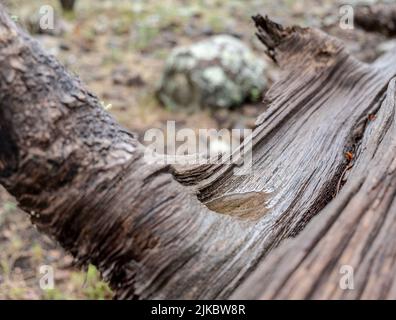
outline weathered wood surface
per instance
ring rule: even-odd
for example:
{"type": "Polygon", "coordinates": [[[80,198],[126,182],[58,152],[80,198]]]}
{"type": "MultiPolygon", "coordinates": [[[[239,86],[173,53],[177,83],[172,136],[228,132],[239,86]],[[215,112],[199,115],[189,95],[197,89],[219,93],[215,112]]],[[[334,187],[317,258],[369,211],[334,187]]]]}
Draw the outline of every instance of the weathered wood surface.
{"type": "Polygon", "coordinates": [[[396,272],[396,249],[394,245],[396,230],[396,141],[395,97],[396,93],[395,79],[393,77],[381,99],[380,106],[373,120],[367,127],[357,150],[353,166],[348,173],[347,181],[338,195],[307,227],[297,238],[289,241],[278,248],[263,262],[249,279],[238,289],[232,298],[253,299],[366,299],[396,299],[396,282],[394,276],[396,272]],[[352,267],[353,290],[343,290],[339,283],[342,279],[344,266],[352,267]]]}
{"type": "MultiPolygon", "coordinates": [[[[253,136],[253,173],[243,176],[233,176],[234,165],[213,165],[180,170],[171,166],[149,164],[144,157],[144,149],[132,134],[123,129],[102,108],[97,98],[90,93],[53,58],[46,55],[35,42],[18,29],[1,8],[0,20],[0,181],[17,200],[41,231],[50,235],[75,256],[80,265],[95,264],[110,283],[118,298],[228,298],[260,262],[264,262],[234,297],[288,297],[286,284],[292,286],[304,276],[300,263],[311,263],[315,277],[305,279],[301,296],[313,296],[309,281],[314,281],[313,288],[335,285],[321,272],[328,258],[332,263],[344,252],[348,258],[355,253],[356,246],[366,243],[361,250],[365,258],[383,268],[394,267],[392,261],[382,264],[390,246],[381,247],[375,233],[366,232],[370,227],[392,240],[391,223],[381,228],[381,223],[392,218],[391,198],[394,194],[394,147],[391,137],[394,124],[392,105],[393,76],[396,71],[395,57],[391,54],[371,66],[361,63],[350,56],[338,41],[317,30],[297,28],[284,28],[263,17],[255,17],[260,37],[267,47],[269,55],[284,69],[282,78],[268,93],[253,136]],[[267,258],[267,254],[284,239],[298,234],[313,217],[318,217],[300,237],[277,249],[267,258]],[[334,244],[325,236],[336,221],[338,225],[334,244]],[[246,206],[247,201],[252,204],[250,214],[239,215],[238,207],[246,206]],[[304,260],[308,251],[323,255],[324,259],[304,260]],[[359,238],[349,243],[355,234],[359,238]]],[[[382,283],[369,285],[371,297],[382,296],[382,283]]],[[[372,281],[362,270],[357,279],[372,281]]],[[[290,297],[300,296],[291,290],[290,297]]]]}
{"type": "MultiPolygon", "coordinates": [[[[347,124],[351,143],[344,151],[351,152],[353,158],[343,172],[336,196],[304,230],[296,239],[288,240],[270,254],[258,268],[231,298],[256,299],[260,298],[269,299],[330,299],[385,298],[394,299],[396,295],[395,270],[396,249],[393,245],[396,228],[396,144],[395,99],[396,91],[394,73],[394,51],[370,66],[351,61],[349,57],[338,67],[341,73],[333,73],[334,81],[322,82],[323,91],[315,90],[316,107],[323,108],[320,112],[325,114],[328,109],[328,131],[322,133],[323,139],[328,139],[334,134],[333,139],[338,139],[347,124]],[[342,266],[351,266],[354,271],[354,290],[343,290],[340,286],[342,266]],[[321,92],[329,97],[327,99],[320,95],[321,92]],[[355,126],[348,126],[350,120],[355,126]],[[344,122],[336,123],[344,117],[344,122]]],[[[317,161],[329,161],[329,153],[317,161]]],[[[333,140],[334,146],[338,145],[337,140],[333,140]]],[[[278,83],[276,89],[282,90],[278,83]]],[[[324,119],[319,122],[324,125],[324,119]]]]}

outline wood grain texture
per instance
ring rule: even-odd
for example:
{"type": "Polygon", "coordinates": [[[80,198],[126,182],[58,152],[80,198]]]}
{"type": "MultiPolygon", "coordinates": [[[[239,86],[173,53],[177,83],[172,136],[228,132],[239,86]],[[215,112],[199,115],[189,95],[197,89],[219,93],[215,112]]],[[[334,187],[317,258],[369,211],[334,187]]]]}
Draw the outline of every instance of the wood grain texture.
{"type": "MultiPolygon", "coordinates": [[[[353,154],[353,158],[342,175],[342,188],[336,196],[304,230],[296,239],[289,240],[273,251],[232,297],[236,299],[367,299],[394,299],[396,295],[394,278],[396,251],[392,244],[395,238],[396,204],[395,200],[396,190],[396,135],[395,100],[396,90],[394,77],[389,78],[395,71],[389,63],[394,57],[394,52],[382,58],[372,65],[361,68],[364,73],[359,77],[364,84],[356,85],[359,81],[344,82],[341,77],[334,102],[348,101],[345,96],[352,92],[351,86],[361,91],[351,98],[356,101],[366,99],[371,101],[370,108],[364,111],[365,103],[355,103],[344,104],[342,108],[347,123],[350,116],[349,111],[366,113],[366,119],[362,128],[354,138],[353,148],[348,150],[353,154]],[[343,290],[340,285],[342,266],[351,266],[354,271],[354,290],[343,290]],[[385,86],[376,88],[376,93],[361,89],[370,83],[367,79],[385,75],[389,80],[382,82],[385,86]]],[[[335,119],[330,117],[332,128],[335,119]]],[[[350,74],[345,76],[354,76],[352,69],[350,74]]],[[[362,122],[354,120],[356,125],[362,122]]],[[[344,128],[339,128],[338,135],[344,128]]],[[[333,104],[332,111],[337,110],[333,104]]],[[[369,88],[375,88],[372,83],[369,88]]]]}
{"type": "Polygon", "coordinates": [[[307,227],[298,237],[282,245],[276,250],[260,265],[255,273],[238,289],[232,298],[297,299],[396,299],[396,284],[394,276],[396,269],[396,250],[393,244],[396,233],[396,138],[395,98],[396,94],[395,77],[390,82],[375,118],[367,127],[357,152],[354,164],[349,173],[344,186],[337,196],[307,227]],[[339,286],[342,275],[341,270],[344,265],[354,268],[354,290],[344,290],[339,286]]]}
{"type": "MultiPolygon", "coordinates": [[[[276,297],[293,270],[298,270],[308,245],[309,251],[317,245],[318,254],[335,254],[333,244],[321,244],[333,222],[349,212],[357,216],[338,229],[341,244],[354,235],[348,226],[357,227],[356,220],[370,212],[375,199],[383,213],[391,216],[390,198],[393,194],[391,154],[380,167],[378,151],[394,152],[389,132],[393,125],[390,92],[395,88],[392,79],[396,71],[394,55],[390,55],[371,65],[363,64],[350,56],[339,41],[317,30],[294,27],[285,28],[261,16],[255,17],[259,37],[266,46],[270,57],[283,69],[282,79],[266,94],[263,110],[253,134],[253,169],[250,175],[235,176],[232,171],[239,165],[220,164],[183,168],[149,163],[144,156],[145,150],[132,134],[123,129],[104,111],[96,97],[15,25],[0,8],[0,181],[15,197],[41,231],[50,235],[75,256],[77,264],[85,266],[89,263],[96,265],[116,293],[116,298],[190,298],[229,298],[261,260],[265,264],[237,292],[236,297],[276,297]],[[268,253],[285,239],[297,235],[313,217],[319,214],[322,224],[311,232],[295,251],[283,246],[267,258],[268,253]],[[374,171],[378,179],[386,176],[389,182],[366,198],[361,190],[370,166],[378,166],[374,171]],[[266,276],[276,263],[285,264],[276,276],[266,276]],[[347,207],[354,196],[366,200],[366,205],[354,204],[352,208],[347,207]],[[277,252],[293,255],[283,262],[277,252]],[[266,280],[275,291],[264,292],[266,280]],[[257,278],[254,289],[250,291],[251,281],[257,278]]],[[[316,266],[315,281],[323,281],[320,267],[316,266]]],[[[369,292],[375,296],[380,289],[373,283],[369,292]]],[[[297,278],[303,275],[297,272],[292,274],[297,278]]]]}

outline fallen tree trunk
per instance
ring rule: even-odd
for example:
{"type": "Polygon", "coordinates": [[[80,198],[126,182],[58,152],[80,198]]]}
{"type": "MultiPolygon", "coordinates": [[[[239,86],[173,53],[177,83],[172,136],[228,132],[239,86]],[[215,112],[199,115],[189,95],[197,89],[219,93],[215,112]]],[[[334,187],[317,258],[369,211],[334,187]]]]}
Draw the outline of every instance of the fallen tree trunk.
{"type": "Polygon", "coordinates": [[[376,32],[381,33],[387,36],[396,36],[396,4],[392,3],[377,3],[379,4],[367,5],[359,5],[354,8],[354,22],[360,27],[365,30],[372,32],[376,32]]]}
{"type": "MultiPolygon", "coordinates": [[[[1,9],[0,21],[0,181],[17,200],[41,231],[51,235],[73,254],[81,267],[93,262],[110,283],[118,298],[228,298],[262,259],[265,266],[257,269],[261,280],[261,270],[273,270],[277,252],[286,252],[283,246],[267,259],[266,255],[284,239],[298,234],[315,214],[328,221],[343,213],[350,225],[358,211],[372,217],[364,202],[348,209],[346,203],[354,196],[362,197],[359,192],[370,164],[391,179],[394,165],[387,161],[380,165],[370,158],[383,148],[394,149],[388,133],[393,125],[390,96],[394,89],[392,80],[396,68],[391,55],[371,66],[361,63],[350,56],[338,41],[319,31],[295,27],[285,28],[262,17],[255,18],[260,38],[268,48],[268,54],[284,69],[282,79],[268,92],[265,102],[266,111],[259,117],[253,136],[253,167],[251,175],[233,176],[235,164],[210,165],[184,169],[149,163],[144,156],[145,151],[133,135],[122,128],[103,110],[97,98],[91,94],[53,58],[46,55],[38,45],[16,27],[1,9]],[[239,213],[243,206],[245,213],[242,217],[239,213]]],[[[385,208],[378,213],[380,221],[393,213],[386,197],[374,192],[367,200],[385,208]]],[[[311,242],[301,242],[306,231],[292,243],[319,245],[323,232],[316,231],[311,242]]],[[[242,285],[237,297],[260,297],[265,294],[258,287],[250,295],[242,285]]],[[[330,247],[318,247],[327,258],[336,257],[339,252],[330,247]]],[[[390,193],[395,186],[385,180],[375,182],[390,193]]],[[[280,271],[279,278],[270,278],[276,284],[287,281],[289,275],[280,271]]],[[[327,279],[317,272],[314,279],[319,283],[327,279]]],[[[348,237],[350,229],[339,230],[340,237],[348,237]]],[[[311,228],[321,230],[316,219],[311,228]]],[[[370,290],[375,297],[377,288],[370,290]]],[[[300,270],[296,262],[294,271],[300,270]]]]}

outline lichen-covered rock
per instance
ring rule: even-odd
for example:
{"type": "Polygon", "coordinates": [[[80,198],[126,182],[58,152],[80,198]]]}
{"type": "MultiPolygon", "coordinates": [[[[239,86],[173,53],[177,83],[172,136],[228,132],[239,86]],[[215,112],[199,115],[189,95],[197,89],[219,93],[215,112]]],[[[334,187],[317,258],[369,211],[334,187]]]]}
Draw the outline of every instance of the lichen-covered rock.
{"type": "Polygon", "coordinates": [[[247,46],[238,39],[227,35],[219,35],[186,47],[176,48],[171,54],[166,63],[164,72],[161,79],[157,93],[158,97],[162,103],[171,108],[184,108],[217,107],[228,108],[241,105],[246,100],[255,100],[260,97],[262,92],[266,85],[265,69],[266,65],[264,61],[257,58],[247,46]]]}

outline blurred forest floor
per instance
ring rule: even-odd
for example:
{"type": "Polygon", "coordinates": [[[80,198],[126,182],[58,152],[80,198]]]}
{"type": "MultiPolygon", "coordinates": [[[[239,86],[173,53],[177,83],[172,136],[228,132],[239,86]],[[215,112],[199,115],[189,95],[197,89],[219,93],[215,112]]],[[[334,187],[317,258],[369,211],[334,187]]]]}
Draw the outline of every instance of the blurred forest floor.
{"type": "MultiPolygon", "coordinates": [[[[62,17],[66,30],[64,34],[55,36],[45,35],[34,35],[48,51],[58,57],[72,72],[76,73],[93,92],[98,95],[106,106],[111,104],[110,112],[125,126],[142,135],[146,129],[154,127],[163,128],[167,120],[176,120],[177,126],[195,128],[228,128],[253,127],[255,118],[263,109],[261,104],[247,104],[235,110],[203,110],[191,114],[184,110],[169,110],[160,105],[155,98],[155,89],[165,60],[173,47],[189,44],[216,34],[230,34],[240,38],[254,50],[257,55],[267,60],[270,66],[268,76],[270,84],[278,78],[278,69],[265,57],[263,48],[254,35],[255,30],[250,16],[258,13],[267,14],[281,23],[320,27],[325,22],[330,23],[338,19],[340,2],[329,0],[284,1],[262,0],[185,0],[99,1],[77,0],[76,13],[62,17]]],[[[28,216],[18,209],[13,198],[0,188],[0,299],[111,299],[111,291],[101,280],[95,267],[89,267],[87,272],[76,270],[73,266],[73,259],[49,238],[38,233],[30,223],[28,216]],[[55,286],[54,290],[41,290],[39,286],[39,269],[40,265],[50,265],[54,268],[55,286]]],[[[21,22],[38,11],[41,5],[53,5],[59,16],[63,15],[56,0],[36,1],[5,1],[11,14],[21,22]]],[[[374,48],[376,43],[385,40],[377,36],[365,36],[361,39],[359,34],[349,34],[345,31],[342,36],[351,38],[350,49],[362,55],[362,47],[374,48]]],[[[370,60],[378,54],[367,49],[361,59],[370,60]]],[[[336,27],[332,32],[338,35],[344,31],[336,27]]]]}

